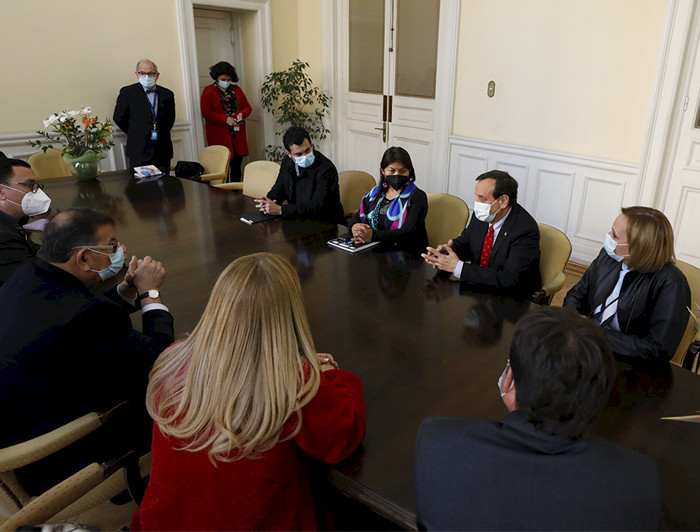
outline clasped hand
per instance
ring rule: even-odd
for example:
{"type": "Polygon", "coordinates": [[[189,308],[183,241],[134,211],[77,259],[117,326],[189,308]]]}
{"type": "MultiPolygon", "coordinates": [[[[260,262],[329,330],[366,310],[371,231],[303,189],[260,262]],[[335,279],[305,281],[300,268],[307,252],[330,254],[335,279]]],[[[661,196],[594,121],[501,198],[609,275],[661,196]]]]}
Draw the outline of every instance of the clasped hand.
{"type": "Polygon", "coordinates": [[[160,289],[164,281],[166,273],[165,269],[162,263],[153,259],[152,257],[146,256],[142,259],[132,256],[119,291],[127,298],[134,299],[139,294],[151,289],[160,289]]]}
{"type": "Polygon", "coordinates": [[[459,258],[452,249],[453,241],[449,240],[446,244],[440,244],[437,248],[427,247],[427,252],[421,255],[427,263],[433,267],[450,273],[454,273],[456,267],[459,262],[459,258]]]}
{"type": "Polygon", "coordinates": [[[281,210],[281,206],[277,204],[275,200],[271,200],[265,196],[254,200],[258,209],[262,212],[266,214],[275,215],[280,215],[282,211],[281,210]]]}
{"type": "Polygon", "coordinates": [[[372,242],[373,232],[370,226],[366,224],[362,223],[357,223],[352,226],[351,230],[354,242],[359,244],[363,244],[367,243],[372,242]]]}

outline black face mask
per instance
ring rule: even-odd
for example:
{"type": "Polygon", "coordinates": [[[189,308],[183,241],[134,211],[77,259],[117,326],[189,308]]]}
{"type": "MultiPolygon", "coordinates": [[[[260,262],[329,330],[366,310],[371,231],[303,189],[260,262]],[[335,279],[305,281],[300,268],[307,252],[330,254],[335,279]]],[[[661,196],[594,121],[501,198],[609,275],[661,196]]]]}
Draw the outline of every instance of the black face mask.
{"type": "Polygon", "coordinates": [[[385,176],[385,182],[395,190],[399,190],[403,188],[407,184],[409,180],[409,176],[398,174],[389,175],[385,176]]]}

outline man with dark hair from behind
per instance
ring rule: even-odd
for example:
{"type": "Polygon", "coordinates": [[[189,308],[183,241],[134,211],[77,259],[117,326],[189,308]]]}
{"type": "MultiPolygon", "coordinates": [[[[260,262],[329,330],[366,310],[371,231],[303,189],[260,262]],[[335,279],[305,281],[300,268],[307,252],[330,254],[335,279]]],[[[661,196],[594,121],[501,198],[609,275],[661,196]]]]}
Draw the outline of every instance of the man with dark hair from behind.
{"type": "Polygon", "coordinates": [[[31,240],[22,225],[27,223],[28,217],[42,214],[48,211],[51,201],[43,191],[43,185],[39,183],[35,174],[28,163],[19,159],[0,158],[0,287],[5,282],[19,266],[27,262],[33,262],[36,258],[36,254],[39,246],[31,240]]]}
{"type": "Polygon", "coordinates": [[[283,137],[283,143],[287,154],[282,161],[277,179],[267,196],[255,200],[260,211],[267,214],[278,215],[284,218],[297,218],[323,220],[338,224],[344,223],[344,214],[340,199],[337,170],[331,161],[320,152],[314,149],[308,132],[302,127],[289,127],[283,137]]]}
{"type": "Polygon", "coordinates": [[[72,208],[58,214],[47,224],[37,262],[20,267],[0,291],[0,407],[7,430],[0,431],[0,447],[16,444],[52,430],[89,412],[110,409],[126,399],[135,407],[121,427],[111,422],[88,437],[36,464],[18,470],[18,477],[30,494],[37,494],[95,460],[102,461],[134,448],[144,452],[150,443],[150,428],[144,404],[148,373],[159,353],[173,341],[173,317],[161,302],[159,290],[166,274],[163,265],[147,256],[140,260],[132,256],[123,282],[101,296],[88,288],[116,276],[124,264],[124,248],[115,235],[114,219],[88,208],[72,208]],[[143,334],[132,328],[129,313],[137,310],[139,303],[142,311],[143,334]]]}
{"type": "Polygon", "coordinates": [[[658,468],[651,458],[620,447],[606,440],[583,438],[583,434],[604,409],[615,378],[615,366],[610,348],[594,322],[567,308],[543,307],[524,315],[517,323],[510,350],[510,359],[498,384],[502,398],[510,413],[500,421],[435,418],[424,421],[418,437],[415,470],[416,513],[419,525],[429,530],[659,530],[662,514],[662,494],[658,468]]]}

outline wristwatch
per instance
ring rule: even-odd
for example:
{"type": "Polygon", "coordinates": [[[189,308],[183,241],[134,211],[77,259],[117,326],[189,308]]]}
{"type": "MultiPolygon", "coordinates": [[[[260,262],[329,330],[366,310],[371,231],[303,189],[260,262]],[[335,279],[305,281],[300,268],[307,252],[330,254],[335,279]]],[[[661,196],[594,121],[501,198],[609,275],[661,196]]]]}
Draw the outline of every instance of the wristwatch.
{"type": "Polygon", "coordinates": [[[137,296],[136,301],[140,307],[141,305],[141,301],[146,298],[152,298],[154,299],[160,297],[160,294],[158,290],[154,289],[150,289],[145,292],[137,296]]]}

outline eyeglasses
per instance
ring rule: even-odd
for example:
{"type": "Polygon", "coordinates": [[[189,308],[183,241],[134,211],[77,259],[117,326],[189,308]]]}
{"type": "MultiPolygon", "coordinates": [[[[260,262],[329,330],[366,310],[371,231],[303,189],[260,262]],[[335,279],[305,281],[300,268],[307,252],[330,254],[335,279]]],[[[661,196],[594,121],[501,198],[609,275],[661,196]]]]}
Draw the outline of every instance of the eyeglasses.
{"type": "Polygon", "coordinates": [[[158,73],[156,72],[149,72],[140,71],[136,72],[138,76],[146,76],[150,78],[154,78],[156,77],[158,73]]]}
{"type": "Polygon", "coordinates": [[[37,182],[9,182],[6,184],[11,185],[20,185],[25,186],[30,188],[30,192],[34,193],[35,192],[40,189],[43,190],[44,188],[44,184],[37,182]]]}
{"type": "Polygon", "coordinates": [[[117,249],[122,245],[117,239],[113,239],[111,244],[107,245],[84,245],[74,246],[72,249],[86,248],[92,251],[98,249],[111,249],[112,253],[116,253],[117,249]]]}

